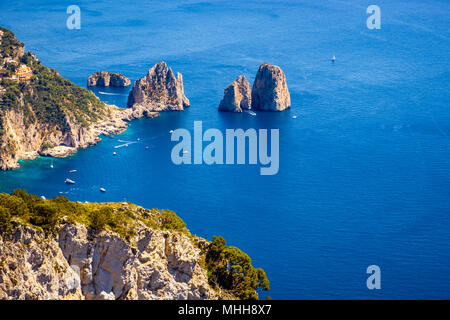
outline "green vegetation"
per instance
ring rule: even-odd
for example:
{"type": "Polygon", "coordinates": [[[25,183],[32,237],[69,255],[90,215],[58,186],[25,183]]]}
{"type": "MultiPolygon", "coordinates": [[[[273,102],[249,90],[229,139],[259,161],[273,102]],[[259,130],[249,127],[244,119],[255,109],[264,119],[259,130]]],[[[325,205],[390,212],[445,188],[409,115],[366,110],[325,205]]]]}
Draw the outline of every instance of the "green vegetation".
{"type": "Polygon", "coordinates": [[[250,257],[239,249],[232,246],[226,246],[225,238],[213,236],[213,240],[206,253],[206,265],[208,272],[208,278],[211,285],[220,287],[230,291],[235,296],[241,299],[258,299],[257,289],[269,290],[269,282],[263,269],[257,269],[252,266],[250,257]]]}
{"type": "Polygon", "coordinates": [[[59,224],[63,218],[68,222],[81,223],[96,230],[108,230],[116,233],[128,241],[135,235],[135,230],[136,224],[140,222],[154,229],[177,231],[182,233],[189,234],[184,222],[171,210],[145,209],[130,203],[87,203],[73,202],[62,196],[58,196],[48,200],[41,199],[35,195],[28,194],[25,190],[17,189],[10,194],[4,193],[0,193],[0,230],[5,231],[10,231],[15,223],[27,224],[43,230],[47,234],[55,234],[59,224]]]}
{"type": "Polygon", "coordinates": [[[4,32],[2,38],[1,36],[0,49],[0,57],[2,58],[10,56],[14,56],[17,52],[17,49],[24,46],[24,44],[17,40],[14,35],[11,31],[5,28],[0,26],[0,31],[4,32]]]}
{"type": "Polygon", "coordinates": [[[10,212],[7,208],[1,207],[0,208],[0,229],[1,231],[5,231],[7,232],[11,230],[12,228],[11,220],[11,216],[10,212]]]}

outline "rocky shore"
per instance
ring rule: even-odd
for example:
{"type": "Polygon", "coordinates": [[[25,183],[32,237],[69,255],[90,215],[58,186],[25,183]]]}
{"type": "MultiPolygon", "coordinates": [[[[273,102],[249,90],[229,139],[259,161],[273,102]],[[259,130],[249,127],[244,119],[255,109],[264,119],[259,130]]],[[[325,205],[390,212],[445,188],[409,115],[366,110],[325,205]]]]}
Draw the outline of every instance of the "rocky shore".
{"type": "Polygon", "coordinates": [[[65,157],[74,154],[77,150],[89,147],[101,141],[100,135],[119,134],[126,130],[131,120],[143,117],[154,118],[160,114],[149,110],[141,105],[136,105],[131,108],[121,108],[111,105],[106,105],[109,115],[92,123],[86,127],[76,122],[72,121],[70,117],[67,117],[65,122],[66,126],[65,130],[48,132],[45,127],[40,128],[39,124],[32,125],[25,131],[22,124],[23,115],[12,112],[8,113],[4,118],[6,127],[14,140],[15,149],[14,156],[6,154],[1,158],[1,169],[6,170],[19,168],[19,164],[16,160],[32,160],[39,156],[65,157]]]}

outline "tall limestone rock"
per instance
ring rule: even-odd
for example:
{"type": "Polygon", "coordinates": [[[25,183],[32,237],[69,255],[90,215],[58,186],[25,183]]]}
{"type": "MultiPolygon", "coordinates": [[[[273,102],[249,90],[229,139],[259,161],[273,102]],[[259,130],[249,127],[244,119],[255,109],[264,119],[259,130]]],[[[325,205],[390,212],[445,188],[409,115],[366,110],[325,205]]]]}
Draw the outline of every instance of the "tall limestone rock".
{"type": "Polygon", "coordinates": [[[260,65],[252,88],[251,103],[252,109],[263,111],[283,111],[291,106],[290,96],[286,81],[285,73],[277,66],[264,63],[260,65]]]}
{"type": "Polygon", "coordinates": [[[190,106],[189,100],[184,94],[183,81],[181,73],[177,73],[176,78],[172,71],[165,62],[160,62],[150,68],[146,76],[136,80],[130,93],[128,99],[128,107],[134,107],[139,104],[149,111],[181,111],[190,106]]]}
{"type": "Polygon", "coordinates": [[[224,90],[224,96],[219,106],[219,111],[238,112],[242,112],[243,109],[247,110],[251,109],[251,95],[250,84],[245,76],[241,75],[224,90]]]}

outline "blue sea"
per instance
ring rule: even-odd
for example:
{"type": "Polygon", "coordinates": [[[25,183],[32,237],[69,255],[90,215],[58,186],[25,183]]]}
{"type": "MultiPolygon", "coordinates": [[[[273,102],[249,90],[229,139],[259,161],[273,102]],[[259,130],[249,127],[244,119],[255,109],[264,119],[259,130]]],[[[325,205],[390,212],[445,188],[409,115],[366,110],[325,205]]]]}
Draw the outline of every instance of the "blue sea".
{"type": "MultiPolygon", "coordinates": [[[[133,81],[143,76],[152,65],[164,59],[174,71],[183,73],[185,92],[192,105],[187,111],[164,113],[158,118],[134,120],[126,132],[113,138],[103,137],[101,142],[64,159],[43,158],[22,162],[19,170],[0,173],[0,192],[8,192],[18,187],[48,198],[62,194],[75,201],[128,201],[150,208],[168,208],[174,210],[187,224],[191,232],[207,239],[219,234],[251,256],[254,266],[264,268],[271,282],[271,291],[260,296],[284,299],[450,299],[450,3],[446,1],[376,1],[381,10],[381,30],[371,30],[366,27],[368,1],[269,1],[257,0],[235,1],[75,1],[34,0],[30,1],[0,1],[0,25],[10,28],[43,63],[80,86],[85,86],[87,77],[98,69],[123,73],[133,81]],[[280,129],[280,167],[277,176],[260,176],[260,165],[174,165],[170,158],[172,146],[169,131],[178,128],[193,129],[193,121],[202,120],[204,128],[280,129]],[[293,108],[282,113],[232,114],[216,111],[225,87],[242,73],[252,82],[262,61],[278,65],[285,71],[293,108]],[[67,7],[73,3],[81,7],[81,30],[66,29],[67,7]],[[367,290],[368,265],[378,265],[381,270],[381,290],[367,290]],[[122,141],[139,142],[115,149],[122,141]],[[63,184],[68,177],[76,181],[75,185],[63,184]],[[107,189],[106,193],[99,192],[100,187],[107,189]]],[[[129,89],[95,88],[94,92],[104,101],[125,108],[129,89]]]]}

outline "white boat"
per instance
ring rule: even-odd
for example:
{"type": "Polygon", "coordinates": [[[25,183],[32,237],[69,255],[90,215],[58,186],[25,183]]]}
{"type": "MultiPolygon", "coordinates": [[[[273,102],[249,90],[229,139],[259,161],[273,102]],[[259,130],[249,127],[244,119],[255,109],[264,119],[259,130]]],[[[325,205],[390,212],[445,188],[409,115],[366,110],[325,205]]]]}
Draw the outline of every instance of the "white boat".
{"type": "Polygon", "coordinates": [[[251,111],[252,110],[246,110],[244,111],[253,116],[256,116],[256,113],[251,111]]]}
{"type": "Polygon", "coordinates": [[[298,117],[295,115],[291,117],[294,119],[296,119],[298,117]]]}
{"type": "Polygon", "coordinates": [[[336,57],[333,55],[331,59],[332,62],[335,62],[336,61],[336,57]]]}
{"type": "Polygon", "coordinates": [[[106,192],[106,190],[107,189],[103,188],[98,189],[102,192],[106,192]]]}
{"type": "Polygon", "coordinates": [[[71,173],[77,172],[77,170],[69,170],[70,174],[71,173]]]}
{"type": "Polygon", "coordinates": [[[46,197],[45,196],[41,196],[41,199],[46,200],[46,197]]]}
{"type": "Polygon", "coordinates": [[[175,130],[171,130],[168,132],[172,134],[174,131],[175,130]]]}
{"type": "Polygon", "coordinates": [[[118,153],[114,152],[113,151],[113,155],[116,155],[118,153]]]}
{"type": "Polygon", "coordinates": [[[149,148],[149,146],[146,146],[145,149],[148,150],[149,148]]]}
{"type": "Polygon", "coordinates": [[[52,160],[50,167],[50,168],[54,168],[54,165],[52,160]]]}
{"type": "Polygon", "coordinates": [[[68,178],[66,178],[65,183],[68,184],[75,184],[75,181],[72,180],[68,178]]]}

